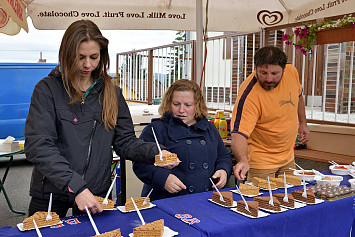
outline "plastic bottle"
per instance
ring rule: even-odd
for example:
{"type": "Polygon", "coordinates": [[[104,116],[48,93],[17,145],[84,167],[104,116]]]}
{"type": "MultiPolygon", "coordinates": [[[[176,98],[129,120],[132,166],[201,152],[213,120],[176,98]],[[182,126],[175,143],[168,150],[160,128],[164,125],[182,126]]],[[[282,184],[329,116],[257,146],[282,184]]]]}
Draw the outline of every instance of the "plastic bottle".
{"type": "Polygon", "coordinates": [[[224,117],[224,110],[216,110],[216,113],[217,117],[221,117],[219,118],[224,117]]]}
{"type": "Polygon", "coordinates": [[[214,122],[213,118],[208,118],[208,121],[214,124],[214,122]]]}
{"type": "Polygon", "coordinates": [[[219,127],[219,131],[220,135],[222,138],[226,138],[227,136],[227,122],[223,116],[221,119],[220,117],[219,127]]]}
{"type": "Polygon", "coordinates": [[[219,128],[220,118],[218,117],[217,116],[214,122],[214,126],[215,125],[218,131],[219,131],[219,128]]]}

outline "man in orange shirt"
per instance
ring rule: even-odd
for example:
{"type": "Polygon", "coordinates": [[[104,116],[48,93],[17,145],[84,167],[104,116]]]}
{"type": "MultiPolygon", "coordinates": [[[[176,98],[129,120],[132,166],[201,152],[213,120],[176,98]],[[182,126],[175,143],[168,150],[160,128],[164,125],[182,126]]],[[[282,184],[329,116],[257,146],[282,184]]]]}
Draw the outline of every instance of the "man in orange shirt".
{"type": "Polygon", "coordinates": [[[233,111],[231,124],[232,138],[232,149],[238,163],[233,168],[234,176],[239,180],[244,180],[248,171],[248,182],[254,177],[268,178],[266,176],[275,177],[285,172],[290,173],[290,168],[295,168],[293,148],[298,131],[302,143],[308,141],[309,133],[306,121],[304,102],[302,94],[302,88],[299,82],[299,77],[296,68],[290,64],[287,64],[287,56],[283,51],[275,47],[266,46],[260,49],[256,53],[254,59],[256,70],[241,85],[233,111]]]}

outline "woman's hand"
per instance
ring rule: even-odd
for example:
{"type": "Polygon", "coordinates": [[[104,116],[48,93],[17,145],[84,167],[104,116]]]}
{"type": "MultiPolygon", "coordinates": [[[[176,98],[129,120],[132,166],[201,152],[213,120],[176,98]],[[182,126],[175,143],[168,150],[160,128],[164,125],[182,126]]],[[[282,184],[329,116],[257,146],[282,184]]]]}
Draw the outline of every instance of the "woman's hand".
{"type": "Polygon", "coordinates": [[[222,170],[217,170],[212,177],[212,179],[218,179],[218,181],[216,185],[218,189],[222,189],[225,185],[227,182],[227,172],[225,170],[221,169],[222,170]]]}
{"type": "Polygon", "coordinates": [[[87,188],[85,189],[75,197],[75,201],[80,211],[86,212],[85,207],[86,206],[91,213],[94,214],[97,212],[101,213],[103,210],[102,206],[100,204],[91,192],[87,188]]]}
{"type": "Polygon", "coordinates": [[[174,175],[173,174],[169,174],[169,175],[164,186],[165,189],[170,193],[176,193],[184,189],[186,189],[186,187],[179,178],[178,178],[174,175]]]}

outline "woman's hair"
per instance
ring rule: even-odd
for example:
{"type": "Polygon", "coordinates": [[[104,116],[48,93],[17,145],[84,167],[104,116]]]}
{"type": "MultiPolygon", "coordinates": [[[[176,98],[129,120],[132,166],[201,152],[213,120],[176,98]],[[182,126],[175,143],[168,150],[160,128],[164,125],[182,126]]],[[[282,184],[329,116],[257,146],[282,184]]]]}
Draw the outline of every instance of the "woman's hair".
{"type": "Polygon", "coordinates": [[[204,97],[201,90],[198,85],[194,82],[189,80],[183,79],[176,81],[168,88],[163,97],[162,102],[159,108],[159,112],[162,117],[167,112],[171,113],[172,112],[171,108],[172,100],[173,95],[175,91],[192,91],[194,95],[195,106],[196,110],[195,119],[199,119],[203,117],[203,116],[207,116],[207,107],[205,103],[204,97]]]}
{"type": "Polygon", "coordinates": [[[109,66],[108,40],[102,35],[96,24],[89,20],[78,20],[70,25],[65,32],[59,50],[59,63],[62,74],[64,87],[71,99],[70,104],[75,103],[82,100],[82,93],[77,85],[76,81],[80,79],[79,61],[80,57],[79,52],[79,47],[82,42],[87,42],[92,40],[98,43],[100,47],[100,61],[96,69],[92,73],[93,78],[96,79],[103,76],[104,82],[103,90],[100,93],[99,102],[103,108],[102,118],[105,125],[106,130],[115,127],[117,119],[118,109],[117,93],[111,77],[107,73],[109,66]],[[103,94],[103,100],[101,97],[103,94]]]}
{"type": "Polygon", "coordinates": [[[266,46],[261,48],[255,53],[254,60],[255,66],[256,68],[260,66],[267,65],[277,65],[284,69],[286,65],[287,61],[287,57],[285,53],[280,49],[276,47],[270,46],[266,46]]]}

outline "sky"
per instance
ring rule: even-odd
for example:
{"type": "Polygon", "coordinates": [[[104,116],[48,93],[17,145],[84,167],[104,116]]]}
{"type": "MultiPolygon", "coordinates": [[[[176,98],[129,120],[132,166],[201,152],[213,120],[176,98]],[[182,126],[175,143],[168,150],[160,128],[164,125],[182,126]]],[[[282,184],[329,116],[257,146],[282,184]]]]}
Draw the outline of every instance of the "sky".
{"type": "MultiPolygon", "coordinates": [[[[10,36],[0,33],[0,62],[17,62],[36,63],[40,57],[40,52],[42,52],[42,58],[47,60],[47,63],[58,63],[58,52],[64,30],[39,30],[35,29],[30,18],[28,16],[29,33],[21,29],[20,33],[14,36],[10,36]]],[[[110,72],[115,74],[116,68],[116,53],[130,51],[136,49],[141,49],[164,45],[172,43],[176,37],[177,31],[159,30],[102,30],[102,34],[109,40],[110,64],[110,72]]]]}

